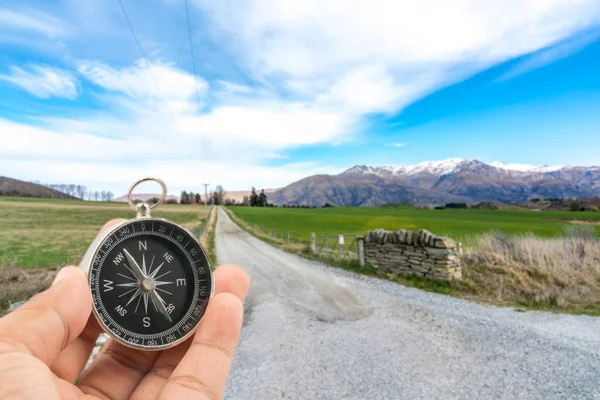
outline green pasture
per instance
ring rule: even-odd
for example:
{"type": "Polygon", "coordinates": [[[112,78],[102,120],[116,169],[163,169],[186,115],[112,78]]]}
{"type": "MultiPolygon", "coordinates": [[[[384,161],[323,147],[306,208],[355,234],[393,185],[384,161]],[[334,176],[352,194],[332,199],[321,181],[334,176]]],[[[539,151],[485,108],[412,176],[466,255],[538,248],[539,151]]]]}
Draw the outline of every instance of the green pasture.
{"type": "MultiPolygon", "coordinates": [[[[18,198],[13,197],[0,197],[0,266],[35,267],[54,267],[78,263],[89,245],[95,237],[101,227],[108,221],[115,218],[133,218],[136,214],[124,203],[96,202],[69,200],[18,198]]],[[[164,204],[152,216],[167,218],[192,229],[200,225],[205,218],[205,209],[201,206],[164,204]]]]}
{"type": "Polygon", "coordinates": [[[381,228],[391,230],[405,229],[409,230],[426,229],[437,235],[449,236],[457,240],[465,241],[477,234],[489,231],[498,231],[513,235],[531,233],[545,237],[549,237],[564,234],[566,226],[573,225],[573,221],[586,223],[596,227],[596,231],[600,234],[600,212],[562,212],[519,210],[444,210],[420,209],[410,206],[358,208],[343,207],[311,209],[287,208],[229,207],[237,216],[249,223],[263,227],[264,232],[272,232],[274,227],[281,235],[288,229],[294,239],[308,239],[313,231],[318,234],[363,234],[369,230],[381,228]]]}

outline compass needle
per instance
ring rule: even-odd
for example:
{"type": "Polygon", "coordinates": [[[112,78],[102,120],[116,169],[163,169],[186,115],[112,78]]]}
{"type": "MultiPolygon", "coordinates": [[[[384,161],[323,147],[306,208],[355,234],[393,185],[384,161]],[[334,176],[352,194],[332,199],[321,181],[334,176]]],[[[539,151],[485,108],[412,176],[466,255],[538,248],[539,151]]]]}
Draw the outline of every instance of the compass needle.
{"type": "Polygon", "coordinates": [[[106,231],[91,244],[82,261],[82,268],[86,269],[92,300],[92,310],[102,329],[118,343],[140,350],[165,350],[191,337],[200,323],[214,290],[213,276],[206,253],[193,234],[184,227],[168,220],[151,216],[151,211],[166,199],[167,190],[162,181],[152,178],[146,178],[135,183],[128,193],[128,203],[138,213],[136,218],[123,221],[106,231]],[[133,203],[132,192],[143,181],[156,181],[163,187],[163,195],[156,204],[133,203]]]}
{"type": "Polygon", "coordinates": [[[118,284],[115,286],[120,287],[135,287],[135,288],[139,287],[139,283],[137,282],[128,282],[126,283],[118,284]]]}
{"type": "Polygon", "coordinates": [[[164,301],[156,291],[153,291],[149,292],[151,298],[155,306],[160,313],[170,322],[172,322],[172,320],[165,306],[166,303],[164,301]]]}
{"type": "Polygon", "coordinates": [[[128,251],[124,248],[123,247],[123,252],[128,261],[130,268],[128,268],[132,273],[140,282],[144,280],[144,275],[142,270],[138,264],[128,251]]]}
{"type": "Polygon", "coordinates": [[[127,279],[137,282],[138,281],[134,278],[124,275],[120,273],[118,273],[116,274],[127,279]]]}

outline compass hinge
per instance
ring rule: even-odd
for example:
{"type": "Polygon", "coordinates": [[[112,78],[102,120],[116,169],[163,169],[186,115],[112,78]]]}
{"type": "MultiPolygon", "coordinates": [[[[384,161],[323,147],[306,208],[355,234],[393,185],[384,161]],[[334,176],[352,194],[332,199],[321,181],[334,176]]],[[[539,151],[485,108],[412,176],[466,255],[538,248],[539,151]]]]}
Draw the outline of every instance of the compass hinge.
{"type": "Polygon", "coordinates": [[[150,212],[151,208],[149,204],[148,204],[144,202],[136,204],[136,209],[137,213],[136,218],[144,218],[151,217],[150,212]]]}

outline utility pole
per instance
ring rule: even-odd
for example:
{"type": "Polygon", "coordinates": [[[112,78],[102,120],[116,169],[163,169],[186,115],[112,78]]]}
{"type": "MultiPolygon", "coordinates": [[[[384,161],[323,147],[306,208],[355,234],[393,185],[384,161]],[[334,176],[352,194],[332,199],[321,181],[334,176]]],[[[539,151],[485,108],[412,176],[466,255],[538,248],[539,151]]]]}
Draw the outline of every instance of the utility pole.
{"type": "Polygon", "coordinates": [[[210,184],[211,183],[203,183],[203,184],[205,188],[205,208],[209,207],[208,206],[208,193],[207,189],[210,184]]]}

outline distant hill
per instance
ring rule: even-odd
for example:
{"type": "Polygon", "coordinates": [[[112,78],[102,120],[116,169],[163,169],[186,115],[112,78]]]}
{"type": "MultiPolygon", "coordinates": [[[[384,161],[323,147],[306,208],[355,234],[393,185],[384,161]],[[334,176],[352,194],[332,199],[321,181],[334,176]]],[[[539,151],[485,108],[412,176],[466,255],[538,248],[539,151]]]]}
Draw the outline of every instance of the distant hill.
{"type": "Polygon", "coordinates": [[[561,166],[553,167],[518,164],[505,164],[498,162],[487,164],[477,160],[450,159],[448,160],[426,162],[411,166],[355,166],[337,175],[316,175],[308,177],[284,187],[269,196],[270,201],[282,205],[304,204],[321,206],[326,203],[338,206],[377,206],[389,203],[408,203],[418,205],[439,205],[451,202],[464,202],[470,204],[480,202],[525,203],[531,198],[562,198],[577,197],[582,198],[600,195],[600,167],[569,167],[561,166]]]}
{"type": "Polygon", "coordinates": [[[74,197],[39,184],[32,183],[6,177],[0,176],[0,196],[18,196],[25,197],[44,198],[67,199],[77,199],[74,197]]]}

